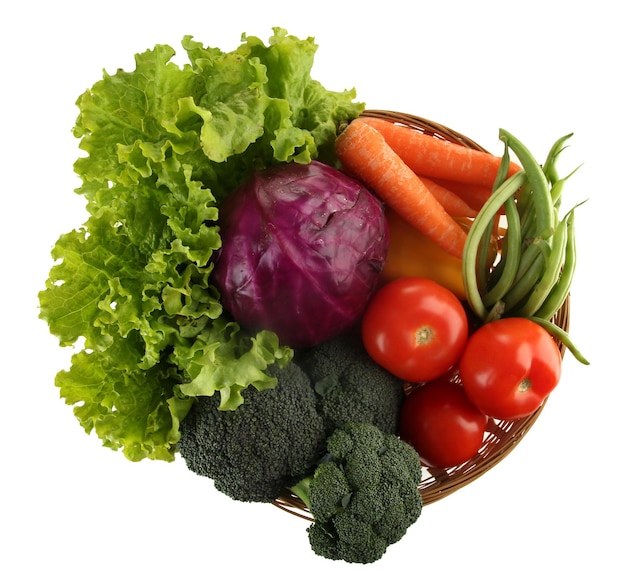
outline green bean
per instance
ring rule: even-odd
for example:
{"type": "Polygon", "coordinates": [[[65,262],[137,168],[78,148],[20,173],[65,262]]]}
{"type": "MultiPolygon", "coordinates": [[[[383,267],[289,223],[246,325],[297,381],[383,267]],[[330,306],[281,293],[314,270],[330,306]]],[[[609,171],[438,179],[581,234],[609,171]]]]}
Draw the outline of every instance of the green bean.
{"type": "Polygon", "coordinates": [[[491,223],[486,226],[477,248],[476,265],[476,286],[481,295],[486,291],[489,279],[489,273],[491,261],[490,260],[491,252],[490,254],[491,241],[495,219],[492,219],[491,223]]]}
{"type": "Polygon", "coordinates": [[[522,186],[517,194],[517,200],[518,210],[520,213],[520,217],[529,210],[532,204],[532,189],[528,183],[522,186]]]}
{"type": "MultiPolygon", "coordinates": [[[[554,220],[556,220],[561,200],[562,191],[566,182],[578,168],[565,177],[559,178],[556,168],[557,160],[561,152],[566,148],[565,143],[572,135],[568,134],[555,142],[547,156],[543,169],[550,188],[550,192],[552,203],[556,210],[554,216],[554,220]]],[[[518,207],[521,213],[522,227],[522,237],[529,238],[533,236],[537,231],[534,227],[534,223],[535,211],[532,200],[532,190],[530,190],[522,203],[518,200],[518,207]]]]}
{"type": "Polygon", "coordinates": [[[545,239],[537,238],[523,253],[520,262],[517,275],[513,285],[503,298],[505,305],[507,315],[528,295],[539,280],[544,269],[550,251],[549,246],[545,239]]]}
{"type": "Polygon", "coordinates": [[[562,151],[566,148],[565,144],[574,134],[570,133],[558,139],[553,145],[549,151],[543,167],[543,170],[549,182],[553,185],[560,179],[556,168],[558,159],[562,151]]]}
{"type": "MultiPolygon", "coordinates": [[[[546,160],[542,169],[545,175],[549,187],[552,204],[555,209],[552,221],[556,221],[558,213],[558,209],[564,185],[567,180],[576,170],[563,178],[559,178],[556,167],[558,159],[562,151],[566,148],[565,144],[573,134],[569,134],[560,138],[554,143],[547,156],[546,160]]],[[[535,227],[536,210],[532,200],[534,191],[531,187],[525,194],[523,203],[518,200],[518,207],[521,213],[522,227],[522,234],[523,240],[531,238],[541,230],[535,227]]],[[[545,206],[547,209],[547,202],[545,206]]]]}
{"type": "Polygon", "coordinates": [[[550,248],[548,243],[545,239],[539,238],[535,238],[532,242],[523,249],[519,267],[515,282],[518,282],[520,278],[528,272],[535,258],[540,254],[545,263],[550,253],[550,248]]]}
{"type": "Polygon", "coordinates": [[[548,320],[534,316],[533,317],[529,317],[529,319],[544,327],[551,335],[562,343],[572,354],[579,362],[585,365],[589,365],[590,363],[582,354],[576,346],[567,332],[557,325],[548,320]]]}
{"type": "Polygon", "coordinates": [[[506,200],[514,195],[519,188],[526,180],[526,173],[522,170],[514,174],[498,187],[486,201],[468,232],[464,249],[462,267],[463,280],[468,303],[476,315],[483,320],[487,317],[488,312],[482,300],[481,294],[478,288],[476,272],[479,247],[487,229],[492,225],[494,218],[506,200]]]}
{"type": "Polygon", "coordinates": [[[567,181],[581,166],[576,167],[570,174],[554,182],[551,189],[551,193],[553,204],[556,205],[560,204],[561,197],[563,190],[564,186],[567,181]]]}
{"type": "Polygon", "coordinates": [[[481,293],[487,293],[499,279],[502,273],[504,265],[506,261],[506,250],[507,252],[506,241],[502,245],[502,250],[498,259],[490,264],[492,265],[488,270],[487,277],[485,281],[485,288],[481,290],[481,293]]]}
{"type": "Polygon", "coordinates": [[[576,248],[574,224],[574,213],[572,212],[567,223],[567,241],[564,264],[557,282],[539,309],[535,312],[534,316],[545,319],[550,319],[562,306],[570,291],[576,264],[576,248]]]}
{"type": "Polygon", "coordinates": [[[505,308],[505,304],[502,300],[498,300],[491,308],[484,322],[487,323],[502,318],[505,308]]]}
{"type": "Polygon", "coordinates": [[[503,154],[498,168],[492,190],[494,191],[500,187],[505,181],[508,177],[509,170],[510,166],[510,156],[509,145],[505,140],[503,154]]]}
{"type": "Polygon", "coordinates": [[[496,283],[487,291],[483,297],[483,302],[485,306],[490,307],[503,297],[513,284],[519,267],[522,247],[520,229],[520,223],[519,214],[513,197],[509,197],[505,203],[505,214],[507,221],[507,230],[505,236],[505,241],[506,253],[503,252],[502,271],[496,283]]]}
{"type": "Polygon", "coordinates": [[[534,198],[532,189],[528,185],[523,202],[520,202],[521,197],[518,196],[518,201],[517,203],[521,226],[520,233],[522,242],[530,243],[537,235],[537,231],[536,210],[533,202],[534,198]]]}
{"type": "Polygon", "coordinates": [[[554,236],[550,254],[541,277],[536,284],[525,303],[517,310],[516,314],[523,316],[533,316],[541,306],[557,282],[563,263],[566,251],[567,239],[567,222],[571,214],[571,210],[557,225],[554,236]]]}
{"type": "Polygon", "coordinates": [[[536,230],[535,211],[531,202],[525,209],[520,208],[520,216],[521,226],[520,233],[522,241],[528,242],[533,240],[536,235],[536,230]]]}
{"type": "Polygon", "coordinates": [[[524,171],[527,173],[528,181],[531,188],[532,196],[532,201],[534,206],[537,235],[547,238],[554,232],[554,222],[553,205],[550,193],[550,188],[549,181],[540,165],[525,145],[518,139],[504,129],[500,129],[500,139],[505,141],[518,158],[524,171]]]}
{"type": "MultiPolygon", "coordinates": [[[[510,267],[516,255],[514,246],[511,255],[513,259],[510,258],[509,253],[512,241],[509,237],[506,238],[500,256],[500,260],[490,274],[490,264],[492,229],[498,222],[500,215],[496,214],[492,219],[491,224],[486,228],[479,247],[477,262],[477,282],[478,288],[481,293],[485,293],[492,288],[489,284],[499,281],[504,269],[510,267]]],[[[496,176],[493,186],[493,190],[498,189],[507,179],[510,166],[510,156],[508,146],[505,142],[505,147],[496,176]]],[[[518,216],[514,198],[510,197],[504,202],[506,218],[518,216]]],[[[492,304],[485,303],[488,307],[492,304]]],[[[512,233],[515,234],[515,228],[512,233]]]]}

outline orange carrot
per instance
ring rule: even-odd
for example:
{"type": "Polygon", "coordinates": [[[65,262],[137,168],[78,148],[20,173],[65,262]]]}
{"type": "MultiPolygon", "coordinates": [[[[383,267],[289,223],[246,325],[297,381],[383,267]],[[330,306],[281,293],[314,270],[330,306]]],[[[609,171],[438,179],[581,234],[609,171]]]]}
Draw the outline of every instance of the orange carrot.
{"type": "Polygon", "coordinates": [[[453,192],[469,205],[475,209],[479,210],[492,193],[491,187],[480,185],[476,185],[441,179],[434,179],[435,182],[453,192]]]}
{"type": "Polygon", "coordinates": [[[478,210],[470,206],[464,199],[442,184],[426,177],[421,176],[420,179],[433,195],[441,204],[449,215],[453,217],[467,217],[472,218],[477,215],[478,210]]]}
{"type": "MultiPolygon", "coordinates": [[[[489,187],[481,185],[473,185],[456,181],[443,180],[439,179],[434,179],[435,182],[444,187],[455,194],[472,208],[479,211],[492,193],[492,189],[489,187]]],[[[505,211],[502,208],[502,213],[505,211]]]]}
{"type": "Polygon", "coordinates": [[[338,137],[335,144],[337,156],[347,171],[357,177],[375,193],[385,203],[403,218],[454,256],[461,258],[467,235],[457,222],[449,215],[416,174],[402,160],[387,143],[380,132],[361,119],[354,119],[338,137]]]}
{"type": "MultiPolygon", "coordinates": [[[[492,187],[500,164],[501,158],[484,151],[473,149],[425,134],[415,129],[378,118],[368,117],[361,117],[363,121],[376,128],[384,137],[388,143],[407,165],[419,175],[436,178],[492,187]]],[[[522,168],[518,165],[511,162],[509,176],[522,168]]]]}

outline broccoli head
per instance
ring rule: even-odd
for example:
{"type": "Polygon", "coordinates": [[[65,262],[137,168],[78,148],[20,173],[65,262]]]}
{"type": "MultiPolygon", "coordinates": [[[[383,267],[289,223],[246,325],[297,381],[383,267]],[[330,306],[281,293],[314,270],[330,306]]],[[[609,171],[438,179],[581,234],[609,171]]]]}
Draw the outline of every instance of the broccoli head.
{"type": "Polygon", "coordinates": [[[308,529],[310,545],[315,553],[325,558],[355,563],[371,563],[381,558],[389,546],[402,538],[408,529],[420,516],[422,509],[422,497],[418,487],[421,479],[422,469],[418,454],[411,446],[395,435],[386,433],[369,423],[350,423],[334,432],[327,441],[327,453],[313,473],[291,488],[308,506],[315,521],[308,529]]]}
{"type": "Polygon", "coordinates": [[[282,368],[273,365],[268,368],[268,374],[278,379],[278,384],[273,388],[258,391],[253,386],[243,390],[244,402],[233,411],[219,411],[220,395],[199,398],[181,423],[179,450],[189,469],[198,474],[212,479],[217,490],[238,501],[273,502],[285,488],[299,480],[314,469],[323,451],[326,437],[323,422],[316,409],[316,398],[308,378],[294,362],[282,368]]]}
{"type": "Polygon", "coordinates": [[[350,332],[307,349],[297,356],[296,360],[309,377],[318,397],[318,408],[325,422],[327,435],[349,422],[368,422],[378,427],[385,433],[398,433],[399,414],[404,397],[403,382],[373,361],[363,346],[359,333],[350,332]]]}

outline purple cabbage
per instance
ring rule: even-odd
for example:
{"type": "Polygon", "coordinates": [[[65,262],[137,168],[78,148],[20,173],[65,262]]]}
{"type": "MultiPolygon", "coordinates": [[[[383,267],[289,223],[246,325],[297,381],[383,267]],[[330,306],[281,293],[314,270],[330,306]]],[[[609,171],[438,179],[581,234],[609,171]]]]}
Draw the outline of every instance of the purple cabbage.
{"type": "Polygon", "coordinates": [[[306,165],[289,163],[254,173],[250,179],[229,197],[220,210],[220,222],[223,245],[217,254],[212,275],[221,294],[224,307],[241,326],[253,331],[267,329],[276,333],[281,344],[297,347],[313,346],[345,331],[357,323],[377,285],[388,249],[388,227],[381,202],[358,181],[327,165],[314,161],[306,165]]]}

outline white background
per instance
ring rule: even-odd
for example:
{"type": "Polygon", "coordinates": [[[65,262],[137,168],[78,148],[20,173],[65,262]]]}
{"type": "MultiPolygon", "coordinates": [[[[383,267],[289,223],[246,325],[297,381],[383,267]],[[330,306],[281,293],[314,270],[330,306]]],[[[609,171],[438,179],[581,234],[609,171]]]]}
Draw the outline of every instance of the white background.
{"type": "Polygon", "coordinates": [[[79,151],[70,131],[76,118],[75,99],[107,70],[133,69],[133,55],[162,42],[179,49],[183,34],[228,51],[238,46],[242,31],[267,40],[274,25],[301,37],[314,36],[319,46],[313,76],[330,89],[357,88],[358,98],[370,107],[409,112],[445,123],[498,153],[498,127],[512,131],[542,158],[557,137],[574,131],[562,168],[585,164],[568,186],[567,203],[590,199],[577,213],[579,264],[572,295],[572,336],[592,364],[584,367],[566,354],[562,380],[535,426],[513,453],[479,481],[427,508],[405,537],[367,570],[460,571],[624,571],[624,444],[623,283],[617,278],[624,260],[624,71],[625,41],[616,2],[494,1],[382,2],[186,1],[22,2],[2,11],[1,34],[0,144],[2,199],[2,414],[0,418],[2,440],[0,570],[10,573],[43,570],[187,572],[271,567],[275,571],[354,571],[363,566],[325,561],[309,551],[305,522],[270,506],[241,504],[215,492],[209,482],[189,472],[182,461],[131,463],[84,433],[58,394],[52,379],[70,360],[38,318],[37,297],[51,265],[50,250],[59,235],[83,223],[85,216],[72,167],[79,151]]]}

